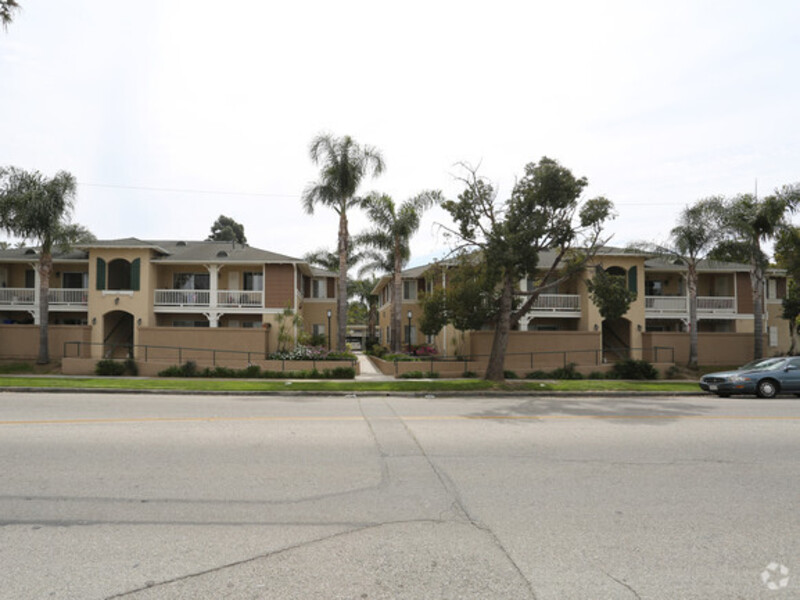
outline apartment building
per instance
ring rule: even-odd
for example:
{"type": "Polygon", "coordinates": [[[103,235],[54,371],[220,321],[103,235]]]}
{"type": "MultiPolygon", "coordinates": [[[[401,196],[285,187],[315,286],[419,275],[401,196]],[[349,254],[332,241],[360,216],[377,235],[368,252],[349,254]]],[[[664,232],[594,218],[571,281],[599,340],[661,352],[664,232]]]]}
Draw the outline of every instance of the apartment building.
{"type": "MultiPolygon", "coordinates": [[[[510,341],[509,353],[535,354],[541,362],[556,364],[563,362],[565,352],[569,352],[569,362],[592,364],[612,360],[622,354],[659,362],[685,363],[688,359],[690,321],[686,266],[680,263],[622,249],[603,248],[580,276],[573,277],[538,297],[531,309],[521,320],[510,341]],[[636,296],[624,318],[612,323],[604,321],[597,307],[592,303],[586,283],[598,266],[613,274],[621,275],[636,296]]],[[[698,327],[700,364],[740,364],[752,359],[754,323],[753,298],[748,265],[707,261],[700,265],[698,283],[698,327]]],[[[481,331],[461,332],[449,325],[435,336],[423,336],[419,331],[420,297],[435,287],[445,287],[457,264],[452,261],[425,265],[404,271],[402,308],[403,344],[432,344],[443,355],[485,356],[490,353],[494,325],[488,322],[481,331]]],[[[764,295],[764,348],[767,355],[786,353],[790,345],[790,326],[781,316],[781,302],[787,291],[786,272],[771,268],[764,295]]],[[[379,296],[379,325],[381,342],[388,343],[392,294],[391,277],[381,278],[373,292],[379,296]]],[[[542,273],[552,265],[553,255],[544,252],[540,257],[539,269],[542,273]]],[[[533,289],[533,281],[519,281],[520,291],[533,289]]]]}
{"type": "MultiPolygon", "coordinates": [[[[134,349],[136,356],[144,346],[174,346],[255,349],[263,353],[277,347],[282,315],[287,307],[302,318],[301,331],[328,336],[336,327],[336,274],[313,267],[303,260],[232,242],[163,240],[151,241],[129,238],[92,242],[65,254],[55,254],[48,295],[51,356],[62,356],[65,342],[81,341],[81,354],[97,358],[134,349]]],[[[32,328],[40,324],[38,254],[35,248],[0,249],[0,356],[28,357],[37,355],[31,351],[32,328]]],[[[290,326],[294,336],[299,325],[293,322],[290,326]]]]}

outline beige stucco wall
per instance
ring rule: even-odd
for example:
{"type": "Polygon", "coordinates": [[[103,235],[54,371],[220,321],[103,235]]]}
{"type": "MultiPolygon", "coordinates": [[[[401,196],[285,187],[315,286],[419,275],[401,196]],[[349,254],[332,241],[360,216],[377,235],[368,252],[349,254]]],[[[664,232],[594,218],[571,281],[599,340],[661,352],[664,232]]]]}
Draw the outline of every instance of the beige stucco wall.
{"type": "MultiPolygon", "coordinates": [[[[698,360],[700,365],[716,365],[733,366],[743,364],[753,359],[753,333],[698,333],[698,360]]],[[[643,335],[643,340],[646,348],[651,348],[656,346],[674,348],[675,364],[687,364],[689,356],[689,333],[651,332],[643,335]]],[[[768,336],[764,336],[764,346],[767,355],[773,354],[768,347],[768,336]]]]}
{"type": "MultiPolygon", "coordinates": [[[[39,346],[39,325],[0,325],[0,359],[15,359],[32,360],[38,358],[39,346]]],[[[48,328],[48,351],[51,358],[57,359],[63,356],[65,342],[89,342],[91,328],[87,326],[51,325],[48,328]]],[[[67,351],[73,357],[78,350],[75,346],[70,346],[67,351]]],[[[81,355],[88,356],[89,346],[81,346],[81,355]]]]}
{"type": "MultiPolygon", "coordinates": [[[[560,332],[510,332],[506,360],[506,368],[513,370],[534,370],[562,366],[566,363],[587,364],[599,364],[602,360],[600,332],[560,332]]],[[[494,337],[494,331],[471,332],[471,345],[470,352],[473,358],[481,357],[484,361],[491,352],[491,347],[494,337]]]]}
{"type": "Polygon", "coordinates": [[[326,336],[330,333],[332,346],[336,345],[336,334],[338,326],[337,312],[335,300],[331,299],[323,300],[312,300],[307,298],[303,301],[301,313],[303,320],[303,330],[310,335],[313,331],[313,325],[321,325],[325,328],[326,336]],[[331,310],[330,331],[328,329],[328,322],[327,311],[331,310]]]}
{"type": "Polygon", "coordinates": [[[91,248],[89,255],[89,303],[88,320],[92,327],[92,337],[94,356],[99,357],[102,353],[102,344],[104,340],[104,316],[113,311],[127,312],[133,316],[134,328],[133,345],[140,345],[139,328],[152,326],[155,322],[155,315],[153,311],[154,292],[157,280],[155,266],[151,264],[152,251],[148,249],[102,248],[91,248]],[[140,287],[139,291],[121,290],[97,290],[97,260],[101,257],[106,263],[106,283],[108,284],[110,262],[117,259],[124,259],[130,262],[138,258],[141,262],[140,277],[140,287]],[[141,326],[137,325],[141,318],[141,326]]]}
{"type": "Polygon", "coordinates": [[[269,346],[269,331],[262,327],[257,329],[235,328],[179,327],[175,328],[161,327],[140,327],[138,332],[139,344],[149,347],[139,349],[137,358],[143,359],[146,351],[147,360],[169,360],[174,362],[192,360],[210,359],[213,350],[217,350],[220,357],[236,358],[246,362],[248,358],[247,353],[252,353],[251,359],[259,358],[263,359],[267,353],[274,350],[274,346],[269,346]],[[177,346],[185,349],[178,353],[177,346]]]}

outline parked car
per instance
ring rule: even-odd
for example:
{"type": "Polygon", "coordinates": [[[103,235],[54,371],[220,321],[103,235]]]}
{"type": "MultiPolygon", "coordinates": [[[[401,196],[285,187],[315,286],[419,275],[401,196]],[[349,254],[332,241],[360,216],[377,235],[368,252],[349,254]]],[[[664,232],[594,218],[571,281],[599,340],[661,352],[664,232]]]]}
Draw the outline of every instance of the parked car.
{"type": "Polygon", "coordinates": [[[775,357],[753,361],[733,371],[710,373],[702,377],[699,383],[701,389],[714,393],[721,397],[728,397],[734,394],[754,394],[762,398],[771,398],[780,393],[792,393],[800,397],[800,357],[775,357]]]}

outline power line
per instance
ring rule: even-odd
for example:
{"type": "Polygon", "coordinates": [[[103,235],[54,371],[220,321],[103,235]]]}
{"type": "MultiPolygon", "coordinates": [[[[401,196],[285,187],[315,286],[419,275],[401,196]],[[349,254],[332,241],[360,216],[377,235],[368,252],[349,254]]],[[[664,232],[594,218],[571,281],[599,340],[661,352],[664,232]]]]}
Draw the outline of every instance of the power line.
{"type": "Polygon", "coordinates": [[[283,194],[227,191],[171,188],[165,188],[141,186],[95,183],[85,182],[79,182],[78,186],[119,189],[159,192],[180,193],[186,193],[216,195],[248,196],[251,197],[284,197],[299,198],[300,194],[283,194]]]}

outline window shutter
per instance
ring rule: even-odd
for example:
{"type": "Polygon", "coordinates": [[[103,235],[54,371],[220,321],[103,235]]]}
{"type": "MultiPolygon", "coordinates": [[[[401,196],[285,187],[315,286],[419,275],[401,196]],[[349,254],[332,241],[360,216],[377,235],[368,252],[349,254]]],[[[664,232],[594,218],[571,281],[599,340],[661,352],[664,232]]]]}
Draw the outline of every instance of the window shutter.
{"type": "Polygon", "coordinates": [[[106,286],[106,263],[104,259],[98,257],[97,262],[97,269],[96,290],[105,290],[106,286]]]}
{"type": "Polygon", "coordinates": [[[141,260],[137,257],[131,264],[130,275],[131,279],[130,284],[130,289],[134,291],[139,291],[140,287],[140,280],[141,260]]]}
{"type": "Polygon", "coordinates": [[[629,290],[633,292],[634,294],[638,294],[638,285],[637,268],[638,267],[634,266],[629,269],[628,274],[628,284],[629,290]]]}

